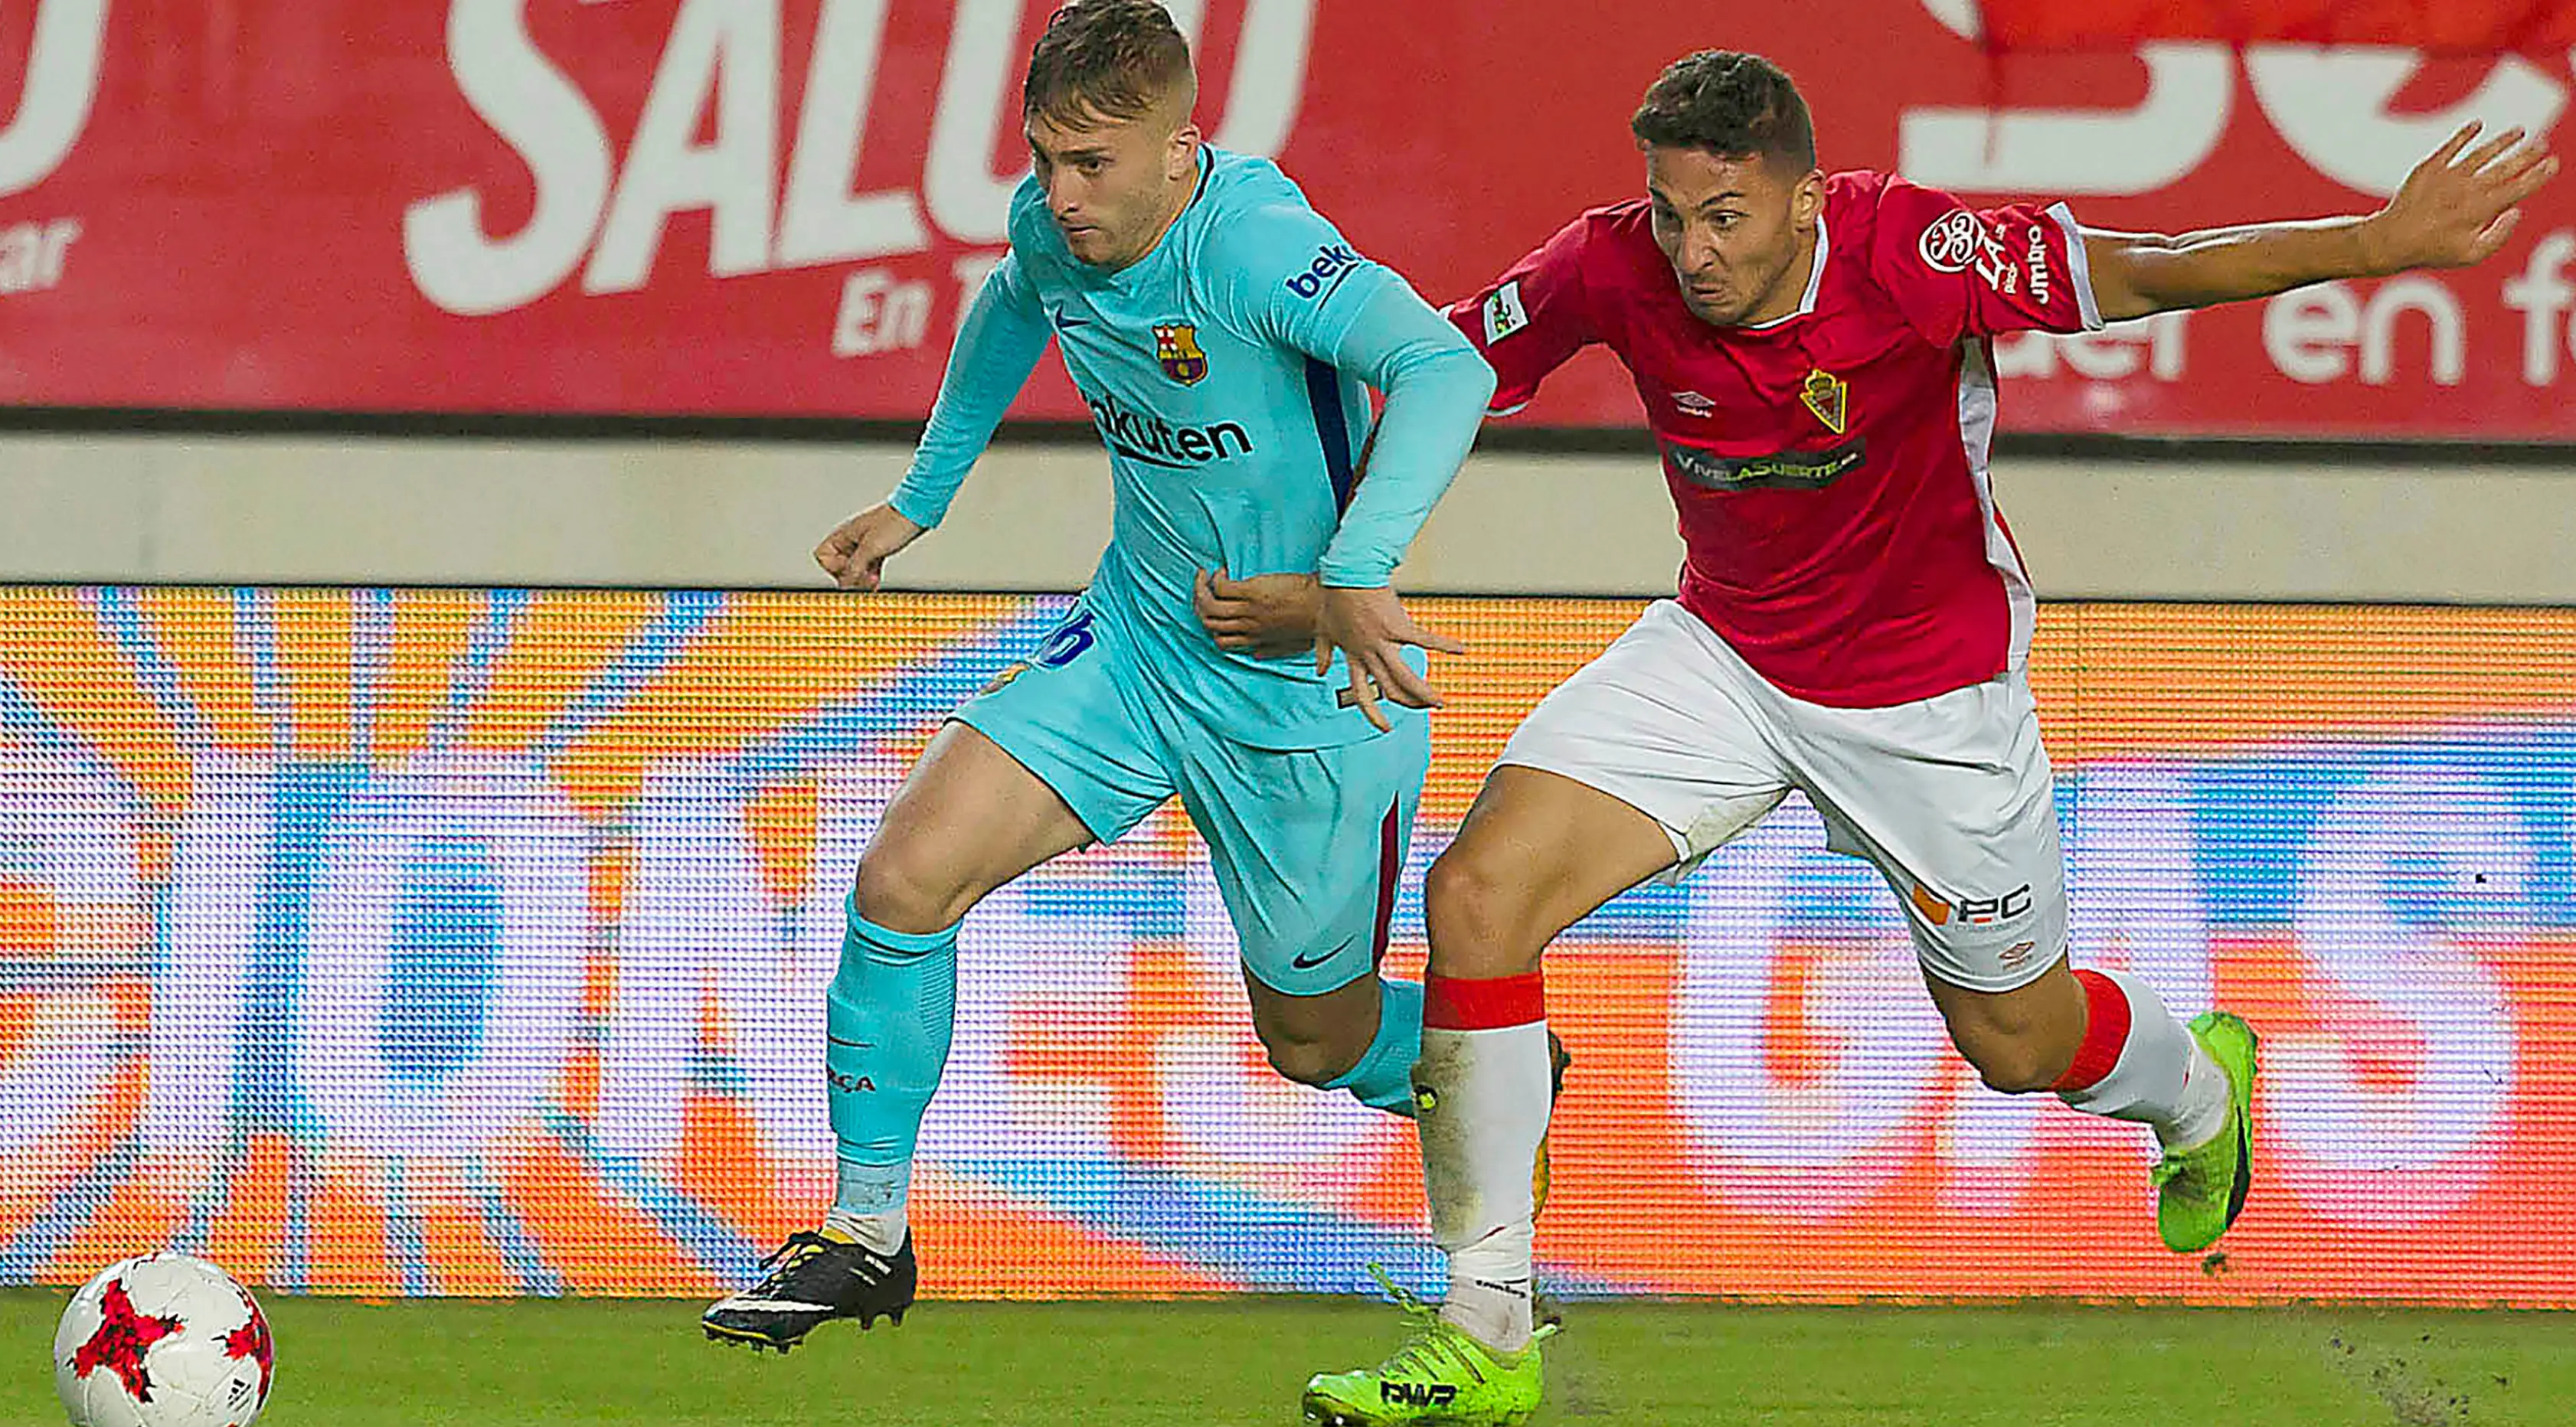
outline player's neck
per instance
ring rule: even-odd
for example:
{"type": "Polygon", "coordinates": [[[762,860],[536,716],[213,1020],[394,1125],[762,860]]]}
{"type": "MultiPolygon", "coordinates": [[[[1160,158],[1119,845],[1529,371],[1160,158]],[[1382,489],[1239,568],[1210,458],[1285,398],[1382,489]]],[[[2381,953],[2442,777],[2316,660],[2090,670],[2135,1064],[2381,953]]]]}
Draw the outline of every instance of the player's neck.
{"type": "Polygon", "coordinates": [[[1820,248],[1818,238],[1821,228],[1809,231],[1803,238],[1803,248],[1796,260],[1783,272],[1764,301],[1738,325],[1749,327],[1760,326],[1776,322],[1796,314],[1803,303],[1812,279],[1820,248]]]}

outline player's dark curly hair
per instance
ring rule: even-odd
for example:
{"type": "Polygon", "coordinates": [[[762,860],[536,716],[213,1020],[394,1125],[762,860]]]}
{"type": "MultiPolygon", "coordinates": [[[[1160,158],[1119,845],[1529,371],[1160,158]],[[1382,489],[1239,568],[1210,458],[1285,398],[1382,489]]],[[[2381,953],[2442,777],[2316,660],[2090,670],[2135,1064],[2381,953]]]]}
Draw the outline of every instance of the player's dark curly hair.
{"type": "Polygon", "coordinates": [[[1654,81],[1631,120],[1632,135],[1644,146],[1697,148],[1730,160],[1761,156],[1798,175],[1816,167],[1811,115],[1790,76],[1773,62],[1751,53],[1704,49],[1671,63],[1654,81]]]}
{"type": "Polygon", "coordinates": [[[1195,106],[1196,86],[1188,43],[1164,6],[1152,0],[1079,0],[1056,11],[1033,48],[1023,88],[1023,112],[1071,127],[1084,127],[1100,119],[1129,120],[1149,113],[1178,95],[1184,116],[1195,106]]]}

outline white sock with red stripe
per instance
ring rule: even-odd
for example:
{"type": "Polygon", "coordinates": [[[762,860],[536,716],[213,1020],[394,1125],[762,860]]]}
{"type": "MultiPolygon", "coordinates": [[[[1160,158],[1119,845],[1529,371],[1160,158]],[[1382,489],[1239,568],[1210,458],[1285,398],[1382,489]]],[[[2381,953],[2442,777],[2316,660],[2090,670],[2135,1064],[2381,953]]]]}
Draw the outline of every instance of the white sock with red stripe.
{"type": "Polygon", "coordinates": [[[2224,1072],[2143,980],[2122,971],[2077,970],[2074,974],[2086,991],[2088,1011],[2086,1034],[2067,1073],[2052,1087],[2069,1106],[2085,1113],[2148,1124],[2165,1148],[2196,1148],[2225,1131],[2232,1095],[2224,1072]]]}
{"type": "Polygon", "coordinates": [[[1552,1098],[1542,976],[1535,973],[1496,979],[1426,978],[1422,1059],[1415,1065],[1416,1113],[1434,1241],[1449,1255],[1449,1291],[1441,1316],[1496,1350],[1516,1353],[1532,1339],[1534,1163],[1548,1126],[1552,1098]]]}

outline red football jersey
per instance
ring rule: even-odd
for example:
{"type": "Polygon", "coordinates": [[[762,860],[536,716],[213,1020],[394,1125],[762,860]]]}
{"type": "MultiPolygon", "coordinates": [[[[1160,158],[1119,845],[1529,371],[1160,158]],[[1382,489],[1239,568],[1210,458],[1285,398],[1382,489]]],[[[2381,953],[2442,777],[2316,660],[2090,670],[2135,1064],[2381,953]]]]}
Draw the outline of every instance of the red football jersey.
{"type": "Polygon", "coordinates": [[[2031,584],[1994,501],[1986,462],[1997,406],[1989,337],[2022,328],[2066,332],[2100,327],[2077,221],[2063,204],[1972,211],[1949,195],[1871,171],[1829,176],[1811,280],[1794,315],[1755,327],[1717,327],[1692,314],[1652,233],[1646,200],[1587,212],[1450,314],[1498,372],[1497,415],[1525,405],[1545,376],[1589,343],[1605,343],[1629,369],[1659,443],[1687,551],[1679,599],[1778,688],[1816,704],[1873,708],[1923,699],[1993,678],[2026,658],[2036,610],[2031,584]]]}

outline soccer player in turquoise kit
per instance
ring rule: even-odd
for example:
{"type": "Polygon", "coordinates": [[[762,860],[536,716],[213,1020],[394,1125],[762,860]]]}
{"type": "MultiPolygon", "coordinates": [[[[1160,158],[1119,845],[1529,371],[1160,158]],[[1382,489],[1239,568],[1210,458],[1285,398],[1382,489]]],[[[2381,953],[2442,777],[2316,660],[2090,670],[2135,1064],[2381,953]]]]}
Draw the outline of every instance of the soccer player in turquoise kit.
{"type": "Polygon", "coordinates": [[[963,319],[941,392],[908,474],[888,501],[848,519],[815,553],[843,587],[874,589],[883,562],[935,524],[1052,337],[1112,458],[1115,531],[1087,593],[1036,655],[954,712],[889,805],[858,869],[840,967],[829,993],[827,1066],[839,1164],[836,1201],[821,1229],[791,1236],[761,1283],[706,1310],[709,1336],[786,1350],[827,1319],[899,1317],[914,1299],[916,1269],[905,1209],[913,1144],[950,1043],[957,922],[981,897],[1043,861],[1124,832],[1176,795],[1205,839],[1241,945],[1256,1029],[1282,1074],[1405,1114],[1420,1043],[1422,988],[1375,974],[1429,749],[1426,709],[1438,701],[1410,647],[1458,650],[1412,622],[1388,586],[1393,569],[1472,444],[1495,380],[1469,341],[1393,272],[1359,255],[1270,161],[1209,148],[1190,121],[1196,90],[1186,39],[1151,0],[1086,0],[1057,12],[1034,48],[1022,97],[1034,171],[1011,202],[1009,248],[963,319]],[[1313,645],[1284,655],[1203,628],[1201,606],[1298,599],[1316,581],[1313,645]],[[1368,387],[1386,395],[1373,435],[1368,387]]]}

